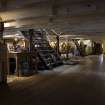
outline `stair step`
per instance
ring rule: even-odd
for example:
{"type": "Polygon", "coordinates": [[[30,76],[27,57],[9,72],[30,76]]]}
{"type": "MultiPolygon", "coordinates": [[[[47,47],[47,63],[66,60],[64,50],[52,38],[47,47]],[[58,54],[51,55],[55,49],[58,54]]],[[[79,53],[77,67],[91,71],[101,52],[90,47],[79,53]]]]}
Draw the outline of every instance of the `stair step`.
{"type": "MultiPolygon", "coordinates": [[[[33,36],[32,43],[34,47],[33,52],[32,58],[33,57],[35,57],[34,52],[35,51],[37,51],[39,55],[38,55],[40,60],[39,63],[44,66],[42,67],[40,67],[40,64],[39,67],[39,68],[43,68],[47,69],[46,68],[50,69],[57,65],[60,65],[62,62],[59,57],[56,53],[56,51],[52,48],[47,40],[46,36],[44,35],[42,31],[37,31],[33,30],[33,33],[32,38],[33,36]]],[[[29,32],[29,31],[24,32],[23,34],[30,35],[29,32]],[[26,33],[28,32],[28,33],[29,34],[26,33]]]]}
{"type": "Polygon", "coordinates": [[[53,52],[53,50],[45,50],[41,49],[38,51],[45,52],[53,52]]]}

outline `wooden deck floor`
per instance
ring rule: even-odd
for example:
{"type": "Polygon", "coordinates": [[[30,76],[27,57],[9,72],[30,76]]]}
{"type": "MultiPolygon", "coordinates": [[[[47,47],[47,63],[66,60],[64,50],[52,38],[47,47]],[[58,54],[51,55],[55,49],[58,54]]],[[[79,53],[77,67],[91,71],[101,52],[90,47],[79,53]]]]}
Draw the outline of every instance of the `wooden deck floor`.
{"type": "Polygon", "coordinates": [[[62,66],[57,68],[52,71],[45,71],[33,76],[21,79],[11,82],[7,85],[0,86],[0,105],[105,105],[105,64],[101,65],[97,65],[99,62],[93,59],[87,58],[88,60],[85,65],[80,65],[72,66],[68,65],[62,66]]]}

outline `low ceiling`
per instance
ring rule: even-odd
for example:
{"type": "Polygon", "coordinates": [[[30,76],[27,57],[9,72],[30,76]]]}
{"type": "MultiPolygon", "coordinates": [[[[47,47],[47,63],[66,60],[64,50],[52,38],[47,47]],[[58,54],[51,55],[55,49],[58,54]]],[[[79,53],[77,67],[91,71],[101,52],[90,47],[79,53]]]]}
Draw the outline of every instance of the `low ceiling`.
{"type": "Polygon", "coordinates": [[[47,30],[54,29],[57,33],[62,32],[65,34],[77,35],[100,36],[104,36],[105,32],[105,1],[103,0],[101,0],[101,2],[98,0],[1,0],[0,3],[0,15],[2,18],[5,23],[6,21],[7,26],[11,27],[13,31],[13,27],[16,28],[25,27],[29,27],[46,28],[47,30]]]}

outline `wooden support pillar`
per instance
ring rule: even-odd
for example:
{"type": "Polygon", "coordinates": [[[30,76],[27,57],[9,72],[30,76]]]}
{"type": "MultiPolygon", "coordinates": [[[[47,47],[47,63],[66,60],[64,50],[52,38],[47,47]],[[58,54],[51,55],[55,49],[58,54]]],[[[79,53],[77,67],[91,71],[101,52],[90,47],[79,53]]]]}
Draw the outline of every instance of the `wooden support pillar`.
{"type": "Polygon", "coordinates": [[[57,42],[56,47],[56,51],[58,55],[60,55],[59,46],[59,37],[60,36],[56,35],[56,40],[57,42]]]}
{"type": "Polygon", "coordinates": [[[51,31],[56,35],[56,43],[57,41],[56,46],[56,51],[59,56],[60,54],[60,50],[59,52],[60,47],[59,46],[60,38],[61,32],[60,34],[56,33],[56,31],[52,29],[51,31]]]}
{"type": "Polygon", "coordinates": [[[7,82],[7,52],[6,54],[7,50],[6,45],[2,43],[0,43],[0,82],[5,83],[7,82]]]}
{"type": "Polygon", "coordinates": [[[7,81],[7,47],[4,40],[3,39],[4,23],[2,21],[1,17],[0,20],[0,82],[2,83],[6,83],[7,81]]]}
{"type": "Polygon", "coordinates": [[[69,59],[69,46],[68,41],[67,39],[66,51],[66,58],[69,59]]]}
{"type": "Polygon", "coordinates": [[[30,45],[29,52],[30,57],[29,58],[29,67],[31,71],[32,69],[32,49],[33,45],[32,44],[32,40],[33,30],[31,29],[30,28],[29,33],[30,37],[29,35],[29,41],[30,45]]]}
{"type": "Polygon", "coordinates": [[[38,59],[37,59],[37,52],[34,45],[33,45],[33,36],[34,36],[34,30],[32,29],[29,30],[29,35],[30,35],[30,51],[29,52],[30,53],[30,69],[36,72],[35,73],[37,73],[37,69],[38,69],[38,63],[37,62],[38,59]],[[33,70],[33,64],[35,69],[35,70],[33,70]],[[33,54],[34,54],[34,55],[33,54]],[[33,57],[34,56],[34,57],[33,57]]]}
{"type": "Polygon", "coordinates": [[[17,53],[15,54],[16,64],[16,74],[19,78],[20,74],[20,70],[19,65],[20,67],[19,58],[19,54],[17,53]]]}

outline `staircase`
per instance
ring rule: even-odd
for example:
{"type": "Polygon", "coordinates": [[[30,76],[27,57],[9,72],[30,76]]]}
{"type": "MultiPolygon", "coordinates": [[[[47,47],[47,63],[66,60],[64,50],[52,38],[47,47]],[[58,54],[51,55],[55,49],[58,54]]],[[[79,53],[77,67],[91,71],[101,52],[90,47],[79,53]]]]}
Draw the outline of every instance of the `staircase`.
{"type": "MultiPolygon", "coordinates": [[[[33,59],[35,55],[34,54],[35,50],[37,52],[38,58],[39,59],[38,62],[38,69],[42,70],[45,69],[51,69],[55,67],[56,66],[58,66],[62,64],[62,60],[60,59],[59,55],[57,55],[56,51],[52,48],[47,40],[45,32],[42,30],[39,31],[35,30],[33,30],[32,28],[31,33],[29,32],[32,36],[31,39],[33,54],[32,53],[33,59]]],[[[25,37],[25,33],[23,30],[22,32],[24,35],[25,37]]]]}

